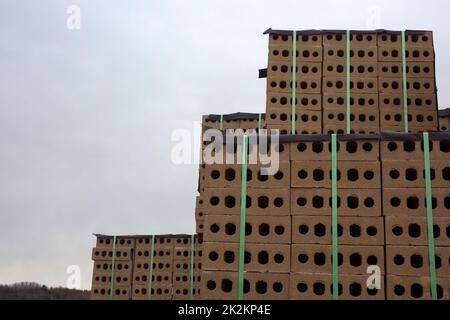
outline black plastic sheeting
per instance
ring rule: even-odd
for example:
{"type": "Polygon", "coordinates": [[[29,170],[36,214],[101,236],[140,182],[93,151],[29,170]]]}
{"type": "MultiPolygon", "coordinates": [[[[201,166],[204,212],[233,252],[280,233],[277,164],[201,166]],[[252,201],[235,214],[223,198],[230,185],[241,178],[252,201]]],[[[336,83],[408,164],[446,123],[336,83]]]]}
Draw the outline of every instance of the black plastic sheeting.
{"type": "MultiPolygon", "coordinates": [[[[245,113],[237,112],[239,113],[225,114],[223,115],[223,119],[224,121],[231,120],[229,121],[238,120],[258,120],[260,114],[258,113],[245,113]]],[[[213,114],[208,115],[208,120],[213,120],[220,121],[221,115],[213,114]]],[[[261,118],[265,120],[265,113],[261,113],[261,118]]]]}
{"type": "MultiPolygon", "coordinates": [[[[184,234],[168,234],[166,235],[155,235],[155,239],[164,238],[191,238],[192,235],[184,234]]],[[[120,238],[132,238],[130,239],[137,238],[149,238],[153,235],[118,235],[115,237],[120,238]]],[[[114,236],[111,235],[97,234],[94,233],[93,235],[99,238],[104,238],[113,239],[114,236]]]]}
{"type": "MultiPolygon", "coordinates": [[[[334,34],[345,34],[348,30],[326,30],[312,29],[310,30],[304,30],[296,31],[298,35],[313,35],[334,34]]],[[[376,30],[349,30],[353,34],[381,34],[396,35],[400,35],[401,31],[388,30],[382,29],[378,29],[376,30]]],[[[293,30],[277,30],[270,28],[263,32],[263,34],[291,35],[293,34],[293,30]]],[[[431,32],[432,31],[420,30],[405,30],[405,35],[423,35],[427,32],[431,32]]]]}
{"type": "Polygon", "coordinates": [[[442,117],[450,117],[450,108],[445,109],[439,110],[439,116],[442,117]]]}

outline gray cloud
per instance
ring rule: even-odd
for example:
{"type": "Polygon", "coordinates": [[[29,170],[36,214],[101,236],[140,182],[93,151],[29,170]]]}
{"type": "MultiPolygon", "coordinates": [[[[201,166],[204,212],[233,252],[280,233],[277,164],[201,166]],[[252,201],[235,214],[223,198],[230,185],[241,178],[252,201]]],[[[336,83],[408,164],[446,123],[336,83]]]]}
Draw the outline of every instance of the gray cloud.
{"type": "MultiPolygon", "coordinates": [[[[448,2],[416,1],[320,1],[306,3],[295,1],[235,1],[213,2],[177,0],[155,2],[142,0],[130,2],[106,0],[38,1],[23,3],[12,0],[5,0],[0,3],[0,121],[0,235],[0,283],[31,280],[53,285],[65,285],[66,267],[73,264],[81,265],[83,288],[90,288],[91,267],[90,251],[94,243],[93,232],[125,234],[194,232],[194,200],[197,178],[197,166],[176,166],[170,162],[171,132],[180,126],[189,129],[201,114],[239,111],[262,112],[265,107],[265,82],[257,79],[257,69],[267,64],[267,38],[261,34],[266,28],[305,29],[316,28],[365,29],[369,6],[380,6],[382,27],[388,29],[430,29],[435,31],[438,87],[450,82],[450,65],[446,58],[449,49],[449,29],[446,15],[450,8],[448,2]],[[66,7],[74,3],[81,7],[82,29],[76,32],[66,29],[66,7]]],[[[439,93],[441,107],[450,106],[450,92],[443,90],[439,93]]]]}

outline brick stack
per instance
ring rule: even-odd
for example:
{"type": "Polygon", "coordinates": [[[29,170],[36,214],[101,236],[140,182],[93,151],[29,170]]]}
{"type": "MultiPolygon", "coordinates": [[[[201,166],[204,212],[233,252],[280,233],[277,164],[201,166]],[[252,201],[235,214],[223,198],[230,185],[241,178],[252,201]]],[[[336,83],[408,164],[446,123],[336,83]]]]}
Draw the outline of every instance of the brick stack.
{"type": "MultiPolygon", "coordinates": [[[[411,32],[405,36],[408,98],[408,124],[410,132],[436,131],[438,126],[434,59],[433,36],[432,32],[411,32]]],[[[380,99],[380,127],[383,132],[393,131],[400,132],[404,131],[403,105],[402,56],[401,36],[396,32],[378,34],[379,85],[380,99]]]]}
{"type": "MultiPolygon", "coordinates": [[[[378,265],[382,276],[384,276],[384,227],[381,215],[381,179],[378,144],[378,140],[361,137],[340,141],[337,154],[338,164],[338,258],[341,299],[384,299],[384,290],[368,289],[366,285],[368,265],[378,265]]],[[[297,142],[290,144],[291,157],[291,208],[292,220],[291,271],[290,296],[294,299],[331,299],[332,295],[331,204],[331,162],[330,143],[327,136],[317,136],[309,138],[299,138],[297,142]]]]}
{"type": "MultiPolygon", "coordinates": [[[[350,126],[353,133],[401,132],[405,130],[404,123],[402,49],[401,33],[394,31],[350,31],[350,126]]],[[[296,133],[345,133],[347,120],[347,31],[331,30],[297,31],[296,114],[297,112],[296,133]]],[[[422,31],[407,31],[405,41],[408,108],[408,124],[410,132],[438,131],[438,123],[433,40],[432,32],[422,31]]],[[[267,77],[267,101],[266,108],[268,129],[279,129],[282,134],[290,134],[292,102],[292,31],[268,30],[264,33],[269,34],[268,68],[260,71],[260,77],[267,77]]]]}
{"type": "MultiPolygon", "coordinates": [[[[374,133],[379,131],[378,87],[377,82],[378,75],[377,64],[377,41],[376,34],[371,32],[355,32],[351,34],[350,45],[350,72],[351,114],[350,119],[352,132],[361,133],[374,133]]],[[[347,63],[347,35],[340,32],[331,32],[323,36],[324,65],[323,92],[323,133],[346,133],[347,73],[346,67],[347,63]]]]}
{"type": "MultiPolygon", "coordinates": [[[[296,126],[296,133],[301,134],[321,133],[321,96],[322,90],[321,86],[322,72],[322,35],[316,34],[306,34],[298,36],[296,55],[296,126]]],[[[266,104],[267,124],[267,129],[279,129],[281,134],[290,134],[292,131],[292,112],[293,48],[292,35],[286,33],[271,35],[269,45],[269,56],[267,74],[267,100],[266,104]]]]}
{"type": "MultiPolygon", "coordinates": [[[[415,137],[408,136],[402,141],[390,139],[381,142],[382,167],[383,175],[383,213],[385,217],[386,231],[387,296],[388,299],[430,299],[430,277],[428,253],[428,245],[425,194],[424,165],[421,141],[415,137]]],[[[450,141],[448,135],[442,135],[442,140],[431,141],[430,164],[432,175],[433,216],[436,268],[438,288],[438,294],[449,300],[450,271],[449,267],[450,251],[450,216],[450,170],[449,163],[450,141]]]]}
{"type": "MultiPolygon", "coordinates": [[[[98,236],[96,246],[92,251],[92,259],[94,263],[93,275],[91,293],[91,299],[99,300],[110,299],[111,289],[113,259],[113,237],[106,237],[98,236]]],[[[133,257],[135,240],[130,238],[116,238],[114,272],[114,283],[112,295],[112,299],[117,300],[127,300],[131,298],[131,294],[133,274],[133,257]]]]}
{"type": "MultiPolygon", "coordinates": [[[[249,165],[247,175],[248,184],[247,195],[247,207],[245,259],[245,273],[244,293],[245,299],[288,299],[289,293],[290,249],[290,233],[291,223],[289,211],[289,149],[282,149],[279,170],[274,176],[261,176],[261,165],[249,165]]],[[[204,216],[204,232],[203,237],[208,240],[204,242],[202,278],[202,297],[209,299],[233,299],[237,297],[238,260],[239,252],[240,205],[241,189],[241,166],[236,164],[213,165],[205,165],[204,175],[201,180],[203,185],[203,190],[200,194],[204,216]]],[[[223,149],[236,158],[235,150],[223,149]]]]}
{"type": "MultiPolygon", "coordinates": [[[[151,289],[149,280],[151,260],[152,236],[120,236],[116,238],[115,262],[113,290],[112,298],[110,294],[113,253],[112,236],[97,235],[97,246],[93,250],[94,267],[91,299],[100,300],[149,300],[149,290],[151,290],[151,300],[190,300],[191,248],[191,235],[161,235],[155,236],[155,245],[153,253],[153,268],[151,289]]],[[[193,295],[197,299],[200,293],[199,289],[202,248],[202,239],[196,235],[194,249],[194,270],[193,295]]]]}

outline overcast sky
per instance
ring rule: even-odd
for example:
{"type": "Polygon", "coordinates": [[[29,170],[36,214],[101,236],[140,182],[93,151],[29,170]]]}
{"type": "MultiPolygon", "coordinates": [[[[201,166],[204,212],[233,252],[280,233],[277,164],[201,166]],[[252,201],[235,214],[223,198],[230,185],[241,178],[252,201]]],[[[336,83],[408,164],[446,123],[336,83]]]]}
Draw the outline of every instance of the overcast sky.
{"type": "Polygon", "coordinates": [[[95,242],[92,233],[129,234],[194,233],[194,208],[197,178],[197,165],[176,166],[170,161],[171,133],[178,128],[192,129],[193,124],[203,113],[265,112],[265,81],[257,78],[257,69],[267,65],[267,37],[261,33],[269,27],[280,29],[364,29],[375,27],[389,29],[429,29],[434,30],[440,107],[450,106],[450,90],[443,90],[450,81],[449,1],[260,1],[209,1],[171,0],[158,1],[80,0],[43,0],[37,1],[1,0],[0,8],[0,283],[31,281],[52,285],[65,285],[68,265],[81,266],[82,288],[90,288],[92,263],[90,255],[95,242]],[[66,27],[67,7],[73,4],[81,8],[81,30],[70,30],[66,27]]]}

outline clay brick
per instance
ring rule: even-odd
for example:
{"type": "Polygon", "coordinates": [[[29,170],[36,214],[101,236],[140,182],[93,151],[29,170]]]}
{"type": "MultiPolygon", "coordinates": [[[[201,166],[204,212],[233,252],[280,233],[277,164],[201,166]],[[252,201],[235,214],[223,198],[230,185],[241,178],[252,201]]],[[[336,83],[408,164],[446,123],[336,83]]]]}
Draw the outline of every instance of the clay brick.
{"type": "MultiPolygon", "coordinates": [[[[391,160],[382,161],[383,188],[418,188],[425,187],[424,170],[424,165],[423,160],[399,161],[391,160]]],[[[431,181],[433,188],[445,188],[449,186],[450,176],[450,168],[447,161],[432,160],[430,164],[431,172],[431,181]]]]}
{"type": "MultiPolygon", "coordinates": [[[[371,62],[355,62],[351,61],[350,71],[351,77],[372,77],[376,78],[378,75],[377,61],[371,62]]],[[[324,62],[323,69],[323,73],[324,77],[341,77],[346,76],[347,72],[346,65],[346,61],[338,61],[328,60],[324,62]]]]}
{"type": "MultiPolygon", "coordinates": [[[[387,141],[380,141],[380,149],[381,157],[383,161],[388,160],[420,160],[424,158],[423,149],[423,144],[422,140],[414,141],[400,141],[391,140],[387,141]]],[[[450,160],[450,135],[449,138],[445,140],[437,141],[430,140],[430,160],[450,160]]]]}
{"type": "MultiPolygon", "coordinates": [[[[135,246],[135,240],[134,238],[126,237],[116,237],[116,249],[120,250],[121,249],[127,249],[134,248],[135,246]]],[[[112,249],[112,243],[113,237],[109,236],[97,236],[96,247],[100,249],[112,249]]]]}
{"type": "MultiPolygon", "coordinates": [[[[350,134],[374,134],[380,132],[380,128],[377,126],[368,126],[365,124],[358,123],[355,123],[351,125],[351,127],[350,134]]],[[[334,133],[339,134],[346,134],[346,124],[344,123],[342,124],[324,124],[323,129],[323,133],[326,134],[330,134],[334,133]]]]}
{"type": "MultiPolygon", "coordinates": [[[[415,247],[411,246],[386,246],[386,255],[387,273],[393,275],[410,275],[414,276],[429,275],[429,256],[428,247],[424,246],[415,247]]],[[[450,256],[450,247],[435,247],[435,254],[436,272],[438,276],[448,276],[450,273],[450,267],[448,263],[450,256]]]]}
{"type": "MultiPolygon", "coordinates": [[[[357,108],[350,109],[350,123],[351,128],[368,127],[378,128],[380,123],[379,120],[379,112],[377,109],[367,110],[361,110],[357,108]]],[[[339,126],[344,129],[346,129],[347,116],[346,109],[342,108],[337,108],[331,109],[324,109],[323,114],[323,121],[324,127],[331,125],[335,125],[339,126]]]]}
{"type": "MultiPolygon", "coordinates": [[[[406,63],[415,62],[430,62],[434,61],[435,55],[434,57],[434,52],[433,48],[423,47],[418,47],[412,48],[406,50],[406,63]]],[[[386,47],[378,46],[378,61],[383,62],[393,62],[402,61],[402,55],[401,48],[395,47],[386,47]]]]}
{"type": "MultiPolygon", "coordinates": [[[[291,244],[291,216],[246,216],[246,237],[245,242],[248,243],[285,244],[291,244]]],[[[209,215],[205,217],[205,225],[204,238],[209,242],[239,242],[240,222],[240,215],[209,215]]]]}
{"type": "MultiPolygon", "coordinates": [[[[166,262],[162,262],[154,263],[154,264],[153,268],[154,272],[171,272],[173,268],[173,262],[171,261],[164,261],[166,262]]],[[[149,273],[150,269],[150,261],[146,262],[136,262],[134,265],[134,272],[137,273],[141,273],[139,272],[145,273],[149,273]]]]}
{"type": "MultiPolygon", "coordinates": [[[[152,289],[151,300],[172,300],[172,286],[155,284],[152,289]]],[[[149,291],[148,285],[137,284],[133,286],[132,300],[149,300],[149,294],[148,289],[149,291]]]]}
{"type": "MultiPolygon", "coordinates": [[[[378,60],[378,51],[376,46],[359,46],[355,45],[350,47],[350,56],[352,63],[359,62],[367,62],[376,63],[378,60]]],[[[325,45],[323,49],[323,59],[325,62],[332,61],[346,61],[346,49],[345,45],[342,47],[329,46],[325,45]]]]}
{"type": "MultiPolygon", "coordinates": [[[[381,210],[382,206],[381,199],[381,190],[377,189],[340,189],[338,192],[338,212],[339,216],[381,216],[381,210]]],[[[291,215],[313,216],[330,216],[331,212],[331,189],[297,189],[293,188],[291,191],[291,215]]]]}
{"type": "MultiPolygon", "coordinates": [[[[322,125],[319,123],[314,123],[310,122],[312,123],[304,123],[300,126],[297,122],[296,125],[295,134],[320,134],[322,131],[322,125]]],[[[280,135],[291,135],[292,129],[292,125],[290,124],[268,124],[268,129],[273,130],[278,130],[280,135]]]]}
{"type": "MultiPolygon", "coordinates": [[[[92,253],[92,260],[100,261],[101,260],[106,261],[110,261],[112,260],[113,252],[112,247],[111,249],[105,248],[93,248],[92,253]]],[[[115,260],[118,261],[127,261],[132,259],[133,249],[129,248],[117,249],[116,247],[115,254],[115,260]]]]}
{"type": "MultiPolygon", "coordinates": [[[[126,276],[127,275],[131,276],[131,273],[133,269],[133,264],[131,260],[129,261],[116,261],[115,264],[115,274],[120,275],[126,276]]],[[[112,268],[112,262],[110,261],[94,261],[94,265],[93,272],[94,274],[98,273],[102,273],[111,274],[112,268]]]]}
{"type": "MultiPolygon", "coordinates": [[[[267,72],[267,77],[268,81],[274,77],[277,78],[277,77],[282,78],[286,81],[292,80],[293,72],[292,61],[287,62],[278,60],[270,60],[268,65],[267,72]]],[[[296,78],[298,82],[305,78],[313,78],[320,79],[322,76],[322,62],[314,62],[300,61],[296,66],[296,78]]]]}
{"type": "MultiPolygon", "coordinates": [[[[307,35],[297,34],[297,42],[296,44],[297,48],[308,47],[322,47],[322,34],[317,34],[307,35]]],[[[292,48],[293,40],[293,35],[287,35],[269,34],[269,47],[275,47],[292,48]]]]}
{"type": "MultiPolygon", "coordinates": [[[[190,286],[178,286],[174,285],[173,288],[173,295],[172,300],[191,300],[191,296],[190,286]]],[[[192,297],[194,300],[198,299],[198,298],[200,294],[200,288],[198,284],[197,286],[193,287],[193,297],[192,297]]]]}
{"type": "MultiPolygon", "coordinates": [[[[281,216],[290,214],[290,194],[289,189],[259,189],[247,188],[247,206],[246,215],[277,215],[281,216]]],[[[236,188],[232,189],[212,188],[207,188],[203,195],[205,199],[205,215],[216,214],[223,214],[240,215],[241,209],[240,200],[241,202],[241,189],[236,188]]]]}
{"type": "MultiPolygon", "coordinates": [[[[104,271],[105,270],[97,271],[99,270],[94,270],[92,280],[92,285],[95,286],[97,285],[102,286],[109,286],[111,282],[111,277],[112,275],[110,270],[104,271]]],[[[114,285],[121,286],[131,286],[132,281],[131,270],[126,270],[129,272],[118,272],[114,274],[114,285]]]]}
{"type": "MultiPolygon", "coordinates": [[[[271,77],[267,82],[267,92],[292,93],[292,80],[284,77],[271,77]]],[[[315,78],[302,78],[302,80],[296,83],[296,91],[301,94],[303,93],[310,94],[321,94],[321,79],[315,78]]]]}
{"type": "MultiPolygon", "coordinates": [[[[111,299],[110,294],[110,285],[102,286],[94,285],[96,286],[92,286],[91,291],[91,300],[109,300],[111,299]]],[[[129,300],[131,296],[131,287],[129,286],[114,286],[113,291],[112,300],[129,300]]]]}
{"type": "MultiPolygon", "coordinates": [[[[408,79],[415,78],[434,78],[434,64],[431,62],[414,62],[406,65],[408,79]]],[[[401,62],[378,62],[378,74],[380,78],[400,78],[400,81],[402,81],[403,74],[401,62]]]]}
{"type": "MultiPolygon", "coordinates": [[[[419,111],[420,110],[427,110],[432,111],[436,114],[437,104],[437,98],[435,93],[429,94],[412,94],[408,92],[408,109],[419,111]]],[[[379,93],[379,109],[382,110],[396,111],[402,113],[403,113],[403,97],[402,93],[379,93]]]]}
{"type": "MultiPolygon", "coordinates": [[[[351,94],[350,100],[351,110],[363,111],[368,112],[378,111],[378,93],[371,94],[363,93],[359,93],[357,94],[351,94]]],[[[347,100],[346,99],[346,95],[345,91],[340,93],[324,93],[323,98],[323,110],[334,110],[339,109],[343,111],[346,109],[347,100]]]]}
{"type": "MultiPolygon", "coordinates": [[[[171,285],[173,281],[172,272],[166,271],[164,272],[153,272],[152,280],[152,284],[155,286],[160,285],[167,285],[167,286],[171,285]]],[[[150,273],[147,271],[138,271],[140,272],[135,272],[133,276],[133,285],[137,284],[142,285],[149,284],[149,277],[150,273]]]]}
{"type": "MultiPolygon", "coordinates": [[[[376,161],[379,157],[379,152],[378,141],[374,140],[351,140],[347,141],[337,141],[337,157],[338,161],[376,161]]],[[[331,161],[331,141],[301,141],[299,142],[291,142],[290,146],[291,150],[290,149],[291,160],[312,160],[331,161]]]]}
{"type": "MultiPolygon", "coordinates": [[[[172,261],[174,257],[173,256],[173,247],[161,247],[159,248],[154,250],[154,262],[161,262],[172,261]]],[[[144,247],[136,249],[135,252],[134,261],[147,262],[149,262],[151,257],[151,246],[147,247],[149,248],[144,248],[144,247]]]]}
{"type": "MultiPolygon", "coordinates": [[[[376,78],[352,77],[350,81],[350,90],[352,94],[374,94],[378,93],[378,83],[376,78]]],[[[347,93],[346,82],[346,77],[324,77],[323,80],[322,90],[324,94],[337,93],[347,93]]]]}
{"type": "MultiPolygon", "coordinates": [[[[360,33],[351,32],[350,37],[350,44],[351,48],[356,47],[370,47],[377,46],[377,37],[374,32],[360,33]]],[[[347,39],[346,32],[340,33],[329,33],[323,36],[323,45],[332,47],[345,48],[347,43],[347,39]]]]}
{"type": "MultiPolygon", "coordinates": [[[[408,93],[415,94],[432,94],[436,92],[436,90],[434,78],[410,78],[407,82],[407,87],[408,93]]],[[[401,78],[391,78],[379,77],[378,80],[378,92],[382,93],[395,94],[401,94],[403,91],[403,83],[401,78]]]]}
{"type": "MultiPolygon", "coordinates": [[[[427,31],[422,34],[408,34],[408,31],[405,35],[405,42],[406,48],[425,47],[429,48],[433,47],[433,34],[431,31],[427,31]]],[[[388,34],[384,33],[382,34],[378,34],[377,38],[377,42],[379,47],[394,47],[401,51],[401,36],[400,32],[397,34],[388,34]]]]}
{"type": "MultiPolygon", "coordinates": [[[[292,110],[292,93],[287,93],[267,92],[266,107],[266,111],[269,116],[272,110],[282,109],[287,112],[292,110]]],[[[322,98],[321,94],[302,94],[296,93],[296,110],[302,111],[307,110],[321,111],[322,102],[322,98]]]]}
{"type": "MultiPolygon", "coordinates": [[[[322,118],[321,111],[309,110],[304,110],[301,108],[297,108],[296,117],[296,126],[301,128],[305,126],[319,126],[322,118]]],[[[268,124],[271,125],[275,124],[288,125],[292,125],[292,110],[285,108],[273,108],[268,111],[268,124]]]]}
{"type": "MultiPolygon", "coordinates": [[[[297,48],[297,52],[296,56],[297,64],[303,61],[310,62],[321,62],[323,59],[323,52],[322,47],[318,46],[312,46],[310,47],[301,47],[297,48]]],[[[269,62],[276,61],[281,61],[292,64],[293,55],[292,48],[273,47],[269,48],[269,52],[268,59],[269,62]]]]}
{"type": "MultiPolygon", "coordinates": [[[[386,216],[413,217],[426,217],[426,199],[425,188],[383,188],[383,215],[386,216]]],[[[433,216],[447,216],[450,208],[450,188],[432,188],[433,208],[433,216]]]]}

